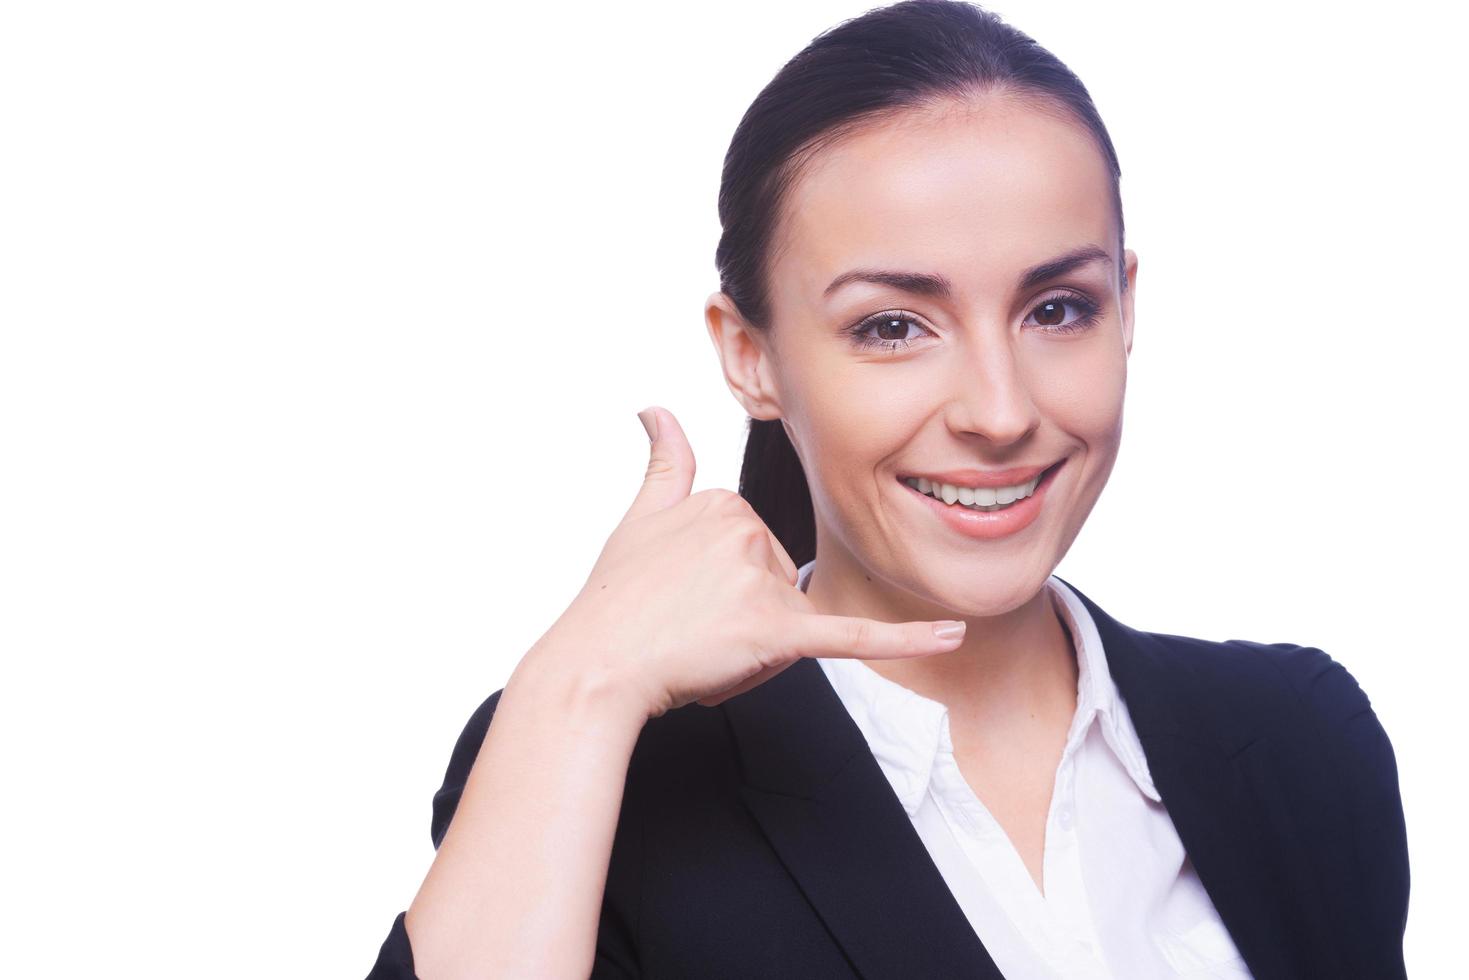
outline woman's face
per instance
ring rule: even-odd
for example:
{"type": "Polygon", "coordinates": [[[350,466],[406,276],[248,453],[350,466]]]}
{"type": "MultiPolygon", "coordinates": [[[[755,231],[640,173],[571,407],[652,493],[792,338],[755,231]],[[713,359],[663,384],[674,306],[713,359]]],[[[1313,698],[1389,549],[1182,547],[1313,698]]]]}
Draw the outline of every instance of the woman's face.
{"type": "MultiPolygon", "coordinates": [[[[868,126],[814,156],[786,201],[770,268],[773,318],[771,330],[746,334],[743,401],[756,418],[781,418],[806,471],[813,499],[822,569],[836,563],[964,616],[1000,615],[1033,598],[1068,549],[1101,493],[1119,452],[1134,291],[1121,291],[1110,177],[1101,154],[1083,127],[1054,112],[992,96],[975,103],[949,103],[868,126]],[[1020,475],[998,474],[1008,486],[1053,466],[1036,494],[1011,511],[979,512],[928,498],[904,483],[904,477],[949,476],[956,486],[983,484],[976,474],[1020,468],[1020,475]],[[1041,268],[1081,252],[1084,260],[1046,271],[1041,268]],[[877,282],[859,276],[874,271],[904,274],[877,282]]],[[[1130,249],[1122,257],[1131,281],[1137,259],[1130,249]]]]}

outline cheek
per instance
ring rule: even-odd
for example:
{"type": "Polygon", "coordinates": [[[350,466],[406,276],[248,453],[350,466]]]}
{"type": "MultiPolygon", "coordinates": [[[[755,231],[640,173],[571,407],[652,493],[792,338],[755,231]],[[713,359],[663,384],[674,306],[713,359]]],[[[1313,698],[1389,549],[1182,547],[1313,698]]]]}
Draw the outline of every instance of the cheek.
{"type": "Polygon", "coordinates": [[[897,386],[887,390],[871,378],[843,380],[834,376],[825,381],[821,401],[807,398],[808,443],[817,467],[838,466],[867,471],[907,442],[921,417],[922,408],[918,403],[912,386],[897,386]]]}
{"type": "Polygon", "coordinates": [[[814,493],[839,501],[849,498],[865,498],[872,486],[875,472],[911,442],[933,404],[925,394],[927,386],[907,372],[892,370],[892,366],[827,363],[824,370],[812,371],[797,381],[798,401],[792,414],[800,418],[800,454],[814,493]]]}
{"type": "Polygon", "coordinates": [[[1031,375],[1030,388],[1039,410],[1052,424],[1092,445],[1103,446],[1117,442],[1120,436],[1126,384],[1126,355],[1120,347],[1114,350],[1110,345],[1093,344],[1074,348],[1035,362],[1031,375]]]}

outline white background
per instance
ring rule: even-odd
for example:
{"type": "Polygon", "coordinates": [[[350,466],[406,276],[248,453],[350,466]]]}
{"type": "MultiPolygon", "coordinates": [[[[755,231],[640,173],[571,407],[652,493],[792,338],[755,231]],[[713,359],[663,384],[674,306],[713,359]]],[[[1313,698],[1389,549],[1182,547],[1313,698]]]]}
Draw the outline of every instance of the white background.
{"type": "MultiPolygon", "coordinates": [[[[656,402],[680,417],[701,463],[694,489],[736,486],[746,418],[726,388],[700,310],[714,288],[719,166],[738,117],[776,70],[820,31],[866,8],[848,2],[544,4],[306,2],[81,4],[9,3],[0,17],[0,636],[3,652],[5,970],[17,976],[362,976],[430,864],[430,802],[461,726],[571,598],[642,479],[648,445],[634,412],[656,402]]],[[[1460,624],[1465,338],[1462,23],[1450,5],[1009,2],[992,7],[1065,60],[1089,86],[1121,154],[1128,243],[1141,256],[1124,447],[1107,490],[1059,571],[1126,624],[1156,631],[1318,645],[1349,668],[1368,693],[1397,750],[1413,860],[1409,973],[1441,975],[1462,943],[1465,639],[1460,624]]]]}

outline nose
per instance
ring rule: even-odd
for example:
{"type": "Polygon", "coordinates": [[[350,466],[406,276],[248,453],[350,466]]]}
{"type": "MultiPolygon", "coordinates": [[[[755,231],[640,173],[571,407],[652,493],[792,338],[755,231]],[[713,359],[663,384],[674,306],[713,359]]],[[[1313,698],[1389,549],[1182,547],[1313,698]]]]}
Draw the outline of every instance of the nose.
{"type": "Polygon", "coordinates": [[[1041,415],[1021,362],[1007,331],[972,331],[962,346],[963,355],[954,357],[948,377],[946,419],[950,430],[959,436],[978,435],[996,446],[1008,446],[1023,440],[1039,426],[1041,415]]]}

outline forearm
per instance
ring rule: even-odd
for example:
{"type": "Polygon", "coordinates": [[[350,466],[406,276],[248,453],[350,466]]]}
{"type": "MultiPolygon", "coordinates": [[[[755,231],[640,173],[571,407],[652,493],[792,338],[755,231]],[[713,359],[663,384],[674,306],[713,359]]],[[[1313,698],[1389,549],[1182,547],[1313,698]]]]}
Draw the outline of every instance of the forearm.
{"type": "Polygon", "coordinates": [[[586,977],[591,970],[608,867],[631,753],[647,716],[598,694],[587,684],[561,675],[532,652],[509,679],[444,839],[405,920],[419,980],[497,977],[586,977]]]}

